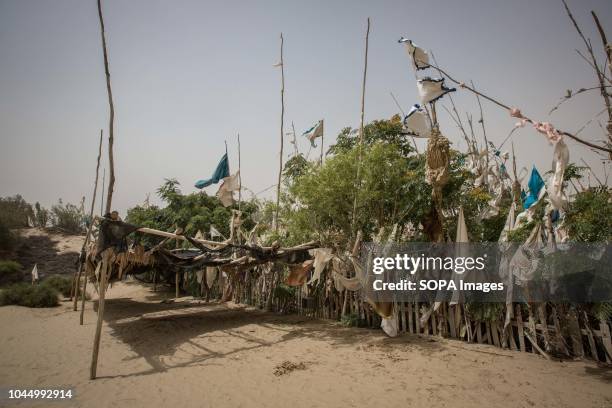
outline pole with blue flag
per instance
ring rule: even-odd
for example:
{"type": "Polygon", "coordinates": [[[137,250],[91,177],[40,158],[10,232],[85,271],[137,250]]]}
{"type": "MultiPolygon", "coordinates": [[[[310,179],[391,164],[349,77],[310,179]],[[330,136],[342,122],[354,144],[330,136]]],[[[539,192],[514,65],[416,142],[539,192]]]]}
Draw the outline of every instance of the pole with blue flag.
{"type": "Polygon", "coordinates": [[[195,184],[195,188],[201,189],[217,183],[226,177],[230,176],[229,164],[227,150],[227,144],[226,147],[226,151],[220,160],[215,170],[210,178],[198,180],[195,184]]]}

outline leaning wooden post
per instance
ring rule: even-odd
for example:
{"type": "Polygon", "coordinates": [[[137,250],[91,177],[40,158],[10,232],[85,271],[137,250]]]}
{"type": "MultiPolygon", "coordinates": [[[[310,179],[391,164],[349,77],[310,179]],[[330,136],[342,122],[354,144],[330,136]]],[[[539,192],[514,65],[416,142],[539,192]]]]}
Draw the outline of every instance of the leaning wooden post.
{"type": "Polygon", "coordinates": [[[281,110],[280,133],[280,141],[279,164],[279,169],[277,185],[276,207],[275,211],[274,222],[275,232],[278,232],[279,222],[279,207],[280,197],[281,181],[283,166],[283,155],[284,133],[284,71],[283,48],[284,40],[281,32],[280,38],[281,42],[280,47],[280,57],[281,79],[281,110]]]}
{"type": "Polygon", "coordinates": [[[109,181],[107,193],[106,207],[105,212],[110,214],[112,205],[112,199],[114,188],[115,179],[114,168],[113,145],[114,141],[114,108],[111,85],[108,59],[107,46],[105,36],[105,31],[101,5],[101,0],[97,1],[103,52],[107,91],[110,117],[109,120],[109,137],[108,141],[109,159],[109,181]]]}
{"type": "Polygon", "coordinates": [[[99,349],[103,319],[105,302],[106,280],[107,270],[110,266],[110,256],[112,249],[108,248],[102,255],[102,264],[100,268],[99,298],[97,322],[92,354],[92,359],[90,369],[90,379],[95,379],[96,375],[99,349]]]}
{"type": "Polygon", "coordinates": [[[364,132],[364,119],[365,97],[366,81],[367,73],[368,51],[370,24],[370,19],[368,16],[367,23],[367,28],[365,40],[365,47],[364,68],[362,86],[361,109],[361,114],[359,138],[359,144],[357,168],[356,184],[356,188],[354,200],[352,219],[352,227],[353,233],[355,233],[358,198],[359,192],[361,185],[361,167],[364,132]]]}
{"type": "MultiPolygon", "coordinates": [[[[99,171],[103,139],[103,131],[101,128],[100,133],[99,148],[97,160],[95,181],[90,210],[89,217],[90,224],[89,224],[84,242],[81,251],[81,257],[84,252],[89,241],[94,221],[93,216],[94,209],[97,191],[99,171]]],[[[80,259],[76,284],[76,290],[75,292],[73,310],[77,311],[78,289],[83,267],[83,259],[80,259]]],[[[87,276],[85,276],[85,281],[82,296],[82,304],[84,307],[85,292],[87,276]]],[[[83,313],[81,313],[81,326],[83,323],[83,313]]]]}

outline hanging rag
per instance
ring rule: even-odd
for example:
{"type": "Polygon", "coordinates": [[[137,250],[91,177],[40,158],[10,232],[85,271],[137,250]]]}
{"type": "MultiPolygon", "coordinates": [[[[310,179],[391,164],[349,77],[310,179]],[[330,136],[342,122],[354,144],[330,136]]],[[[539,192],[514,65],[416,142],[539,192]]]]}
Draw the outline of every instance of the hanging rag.
{"type": "Polygon", "coordinates": [[[543,180],[535,166],[534,166],[532,170],[530,178],[528,184],[529,189],[529,193],[526,197],[522,206],[526,209],[530,208],[534,204],[539,200],[540,191],[545,184],[543,180]]]}
{"type": "Polygon", "coordinates": [[[312,284],[316,282],[320,279],[321,274],[329,262],[333,257],[332,253],[332,249],[328,248],[318,248],[309,251],[310,255],[314,257],[314,271],[313,275],[308,284],[312,284]]]}
{"type": "Polygon", "coordinates": [[[457,90],[454,88],[447,88],[444,84],[444,78],[435,78],[425,77],[417,80],[417,86],[421,100],[423,104],[428,103],[434,102],[442,97],[446,94],[457,90]]]}
{"type": "Polygon", "coordinates": [[[323,137],[324,124],[323,120],[319,120],[318,123],[303,133],[302,135],[306,137],[310,142],[312,147],[317,147],[315,143],[314,144],[315,139],[319,137],[323,137]]]}
{"type": "Polygon", "coordinates": [[[225,153],[222,157],[217,166],[213,174],[209,179],[205,179],[199,180],[195,183],[195,188],[202,189],[213,184],[217,183],[224,178],[230,175],[229,167],[229,163],[227,153],[225,153]]]}
{"type": "Polygon", "coordinates": [[[397,41],[404,44],[407,52],[411,59],[414,70],[422,70],[430,67],[429,62],[429,57],[427,52],[423,49],[419,47],[414,43],[410,40],[402,37],[397,41]]]}
{"type": "Polygon", "coordinates": [[[285,283],[289,286],[302,286],[306,283],[307,277],[313,267],[315,261],[311,259],[305,261],[301,264],[291,265],[289,267],[290,271],[286,279],[285,283]]]}
{"type": "Polygon", "coordinates": [[[411,109],[408,114],[404,117],[403,122],[404,127],[410,135],[417,137],[426,138],[430,137],[431,131],[430,127],[429,127],[426,115],[423,111],[419,104],[415,104],[411,109]]]}
{"type": "Polygon", "coordinates": [[[235,174],[224,178],[222,183],[216,195],[222,203],[224,207],[228,207],[234,203],[233,195],[234,191],[238,191],[240,188],[240,173],[236,172],[235,174]]]}
{"type": "MultiPolygon", "coordinates": [[[[218,268],[216,267],[206,267],[206,283],[208,288],[211,288],[213,285],[218,273],[218,268]]],[[[220,282],[220,287],[222,287],[222,285],[220,282]]]]}
{"type": "Polygon", "coordinates": [[[552,167],[553,175],[549,180],[549,184],[547,188],[548,196],[549,201],[554,210],[558,210],[564,207],[568,201],[567,197],[563,191],[563,179],[565,170],[569,162],[569,149],[563,140],[559,140],[556,144],[553,156],[553,160],[552,167]]]}

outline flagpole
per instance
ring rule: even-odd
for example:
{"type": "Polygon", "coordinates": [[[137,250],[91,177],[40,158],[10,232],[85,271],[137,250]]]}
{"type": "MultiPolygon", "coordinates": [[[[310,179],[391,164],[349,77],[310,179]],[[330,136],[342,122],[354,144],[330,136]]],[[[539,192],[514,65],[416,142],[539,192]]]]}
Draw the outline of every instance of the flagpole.
{"type": "Polygon", "coordinates": [[[280,193],[283,162],[284,123],[284,72],[283,49],[283,45],[284,41],[282,33],[280,35],[280,57],[281,79],[281,110],[280,133],[280,141],[279,164],[279,169],[277,187],[276,208],[274,220],[274,224],[275,232],[278,232],[279,222],[278,224],[279,211],[280,193]]]}
{"type": "Polygon", "coordinates": [[[352,228],[354,233],[356,233],[355,229],[356,227],[356,214],[357,210],[358,196],[361,185],[361,166],[364,130],[364,119],[365,97],[365,91],[367,72],[368,50],[370,27],[370,19],[368,16],[367,21],[367,28],[365,40],[365,51],[364,66],[362,87],[361,108],[361,115],[360,126],[359,143],[356,184],[357,184],[355,193],[352,218],[352,228]]]}
{"type": "Polygon", "coordinates": [[[321,136],[321,147],[320,162],[321,166],[323,165],[323,161],[324,147],[324,141],[323,136],[324,138],[324,134],[322,131],[321,136]]]}
{"type": "Polygon", "coordinates": [[[241,209],[241,191],[242,187],[241,178],[241,155],[240,140],[240,136],[238,132],[237,136],[238,152],[238,171],[239,187],[238,206],[239,212],[241,209]]]}

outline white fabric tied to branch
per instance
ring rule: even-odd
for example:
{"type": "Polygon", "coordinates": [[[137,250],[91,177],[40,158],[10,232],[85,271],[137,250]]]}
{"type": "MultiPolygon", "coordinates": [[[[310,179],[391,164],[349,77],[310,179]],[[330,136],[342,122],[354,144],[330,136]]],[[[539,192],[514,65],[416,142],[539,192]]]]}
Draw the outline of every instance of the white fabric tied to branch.
{"type": "Polygon", "coordinates": [[[425,69],[430,67],[429,62],[429,56],[427,52],[423,49],[419,47],[414,43],[410,40],[403,37],[402,36],[398,42],[404,44],[408,54],[411,59],[412,65],[415,70],[420,70],[425,69]]]}
{"type": "Polygon", "coordinates": [[[448,93],[457,90],[454,88],[447,88],[444,84],[444,78],[435,78],[425,77],[417,80],[417,86],[421,100],[423,104],[434,102],[448,93]]]}
{"type": "Polygon", "coordinates": [[[554,210],[558,210],[562,208],[567,204],[568,200],[567,196],[563,193],[563,179],[565,170],[569,162],[569,149],[562,139],[556,143],[553,158],[552,169],[553,175],[549,180],[547,188],[548,196],[549,201],[554,210]]]}
{"type": "Polygon", "coordinates": [[[424,138],[430,137],[431,133],[431,129],[428,123],[427,116],[423,111],[419,104],[415,104],[404,118],[403,123],[404,127],[410,135],[417,137],[424,138]]]}
{"type": "Polygon", "coordinates": [[[333,258],[332,249],[328,248],[318,248],[309,251],[310,255],[314,257],[314,270],[312,278],[306,283],[311,284],[317,282],[320,278],[321,274],[327,265],[331,260],[333,258]]]}
{"type": "Polygon", "coordinates": [[[225,208],[231,205],[234,203],[233,196],[234,191],[238,191],[240,188],[240,175],[238,171],[234,174],[224,178],[222,183],[216,195],[219,199],[225,208]]]}

